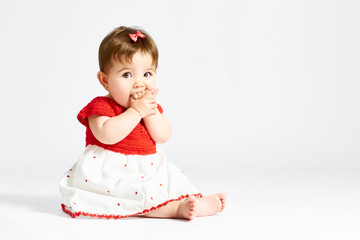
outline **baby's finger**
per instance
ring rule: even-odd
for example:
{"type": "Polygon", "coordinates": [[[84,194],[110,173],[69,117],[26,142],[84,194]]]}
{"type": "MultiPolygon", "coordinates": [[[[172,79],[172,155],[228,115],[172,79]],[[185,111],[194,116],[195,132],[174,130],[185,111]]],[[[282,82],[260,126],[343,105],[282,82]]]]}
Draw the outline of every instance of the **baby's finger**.
{"type": "Polygon", "coordinates": [[[151,92],[147,90],[144,95],[144,97],[148,98],[152,98],[153,96],[151,92]]]}
{"type": "Polygon", "coordinates": [[[156,98],[158,94],[159,90],[160,89],[154,89],[152,92],[153,96],[156,98]]]}
{"type": "Polygon", "coordinates": [[[135,100],[139,99],[138,98],[137,94],[135,93],[130,96],[135,100]]]}
{"type": "Polygon", "coordinates": [[[138,93],[137,93],[139,98],[140,98],[147,92],[143,91],[138,93]]]}

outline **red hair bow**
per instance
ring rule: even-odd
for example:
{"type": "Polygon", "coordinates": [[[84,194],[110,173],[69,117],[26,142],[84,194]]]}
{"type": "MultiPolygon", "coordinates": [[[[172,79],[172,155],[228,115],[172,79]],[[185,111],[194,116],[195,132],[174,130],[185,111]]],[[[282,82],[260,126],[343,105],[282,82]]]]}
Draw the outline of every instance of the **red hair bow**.
{"type": "Polygon", "coordinates": [[[137,30],[136,34],[129,34],[130,38],[135,42],[137,41],[138,37],[143,38],[145,38],[145,35],[143,34],[138,30],[137,30]]]}

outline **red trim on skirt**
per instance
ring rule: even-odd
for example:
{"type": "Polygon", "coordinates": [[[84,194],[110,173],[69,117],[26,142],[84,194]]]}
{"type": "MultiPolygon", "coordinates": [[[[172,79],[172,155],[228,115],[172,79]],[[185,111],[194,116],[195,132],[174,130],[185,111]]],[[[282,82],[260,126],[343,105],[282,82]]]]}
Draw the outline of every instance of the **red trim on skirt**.
{"type": "MultiPolygon", "coordinates": [[[[61,204],[62,209],[65,213],[69,214],[72,218],[79,217],[80,215],[93,217],[104,218],[108,219],[112,218],[116,219],[129,217],[139,215],[145,214],[149,212],[153,211],[163,206],[164,206],[173,201],[179,201],[186,198],[189,198],[190,195],[188,194],[186,195],[181,195],[180,197],[176,199],[172,199],[160,204],[159,205],[155,207],[151,207],[150,209],[145,209],[144,211],[133,214],[127,215],[112,215],[100,214],[86,213],[81,211],[77,212],[72,212],[65,204],[61,204]]],[[[194,195],[196,197],[202,197],[202,194],[200,193],[196,194],[191,194],[194,195]]]]}

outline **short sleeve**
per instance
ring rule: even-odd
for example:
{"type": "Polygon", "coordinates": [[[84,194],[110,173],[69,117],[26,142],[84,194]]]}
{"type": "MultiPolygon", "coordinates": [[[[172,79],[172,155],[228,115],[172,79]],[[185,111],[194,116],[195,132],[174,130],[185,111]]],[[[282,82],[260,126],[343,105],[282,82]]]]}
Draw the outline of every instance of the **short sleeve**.
{"type": "Polygon", "coordinates": [[[81,110],[77,116],[78,121],[82,124],[87,127],[89,127],[88,119],[91,115],[98,114],[104,116],[113,117],[117,116],[109,100],[103,97],[98,97],[94,99],[87,105],[81,110]]]}
{"type": "Polygon", "coordinates": [[[158,104],[157,103],[157,107],[160,113],[161,113],[162,115],[163,111],[162,107],[158,104]]]}

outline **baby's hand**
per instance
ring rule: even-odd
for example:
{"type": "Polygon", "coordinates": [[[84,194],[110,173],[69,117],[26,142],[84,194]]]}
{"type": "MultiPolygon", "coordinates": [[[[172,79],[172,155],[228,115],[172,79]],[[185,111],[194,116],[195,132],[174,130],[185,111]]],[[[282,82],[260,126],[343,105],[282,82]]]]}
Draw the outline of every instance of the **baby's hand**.
{"type": "Polygon", "coordinates": [[[155,89],[151,91],[152,95],[156,98],[158,94],[159,90],[160,89],[155,89]]]}
{"type": "Polygon", "coordinates": [[[151,90],[147,90],[137,93],[133,94],[132,97],[134,99],[138,99],[145,95],[146,93],[151,92],[154,97],[156,98],[159,91],[159,89],[152,89],[154,90],[149,91],[151,90]]]}
{"type": "Polygon", "coordinates": [[[133,108],[140,114],[141,118],[144,118],[150,115],[152,115],[156,114],[157,105],[156,101],[156,97],[158,92],[158,89],[156,89],[151,91],[149,90],[144,91],[140,93],[133,94],[130,100],[130,107],[133,108]]]}
{"type": "Polygon", "coordinates": [[[142,97],[146,92],[147,91],[149,90],[147,90],[137,93],[132,94],[132,98],[134,99],[138,99],[142,97]]]}

